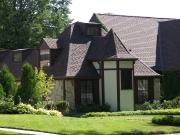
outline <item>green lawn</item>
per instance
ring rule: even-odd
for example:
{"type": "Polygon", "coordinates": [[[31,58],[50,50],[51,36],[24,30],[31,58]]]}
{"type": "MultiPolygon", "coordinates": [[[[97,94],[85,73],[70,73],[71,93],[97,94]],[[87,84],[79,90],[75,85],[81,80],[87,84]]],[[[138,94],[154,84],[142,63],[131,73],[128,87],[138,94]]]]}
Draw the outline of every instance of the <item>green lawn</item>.
{"type": "Polygon", "coordinates": [[[0,129],[0,135],[24,135],[26,134],[22,134],[11,132],[1,131],[0,129]]]}
{"type": "Polygon", "coordinates": [[[0,115],[0,126],[3,127],[13,127],[18,128],[29,129],[45,131],[57,133],[68,134],[77,134],[92,135],[90,134],[96,135],[111,134],[116,135],[124,133],[124,134],[138,132],[152,133],[156,132],[157,133],[165,133],[180,132],[180,128],[179,127],[167,126],[161,126],[150,123],[153,116],[146,116],[148,115],[142,116],[143,115],[135,116],[129,116],[107,117],[92,117],[88,118],[68,117],[64,117],[60,118],[55,116],[37,115],[0,115]]]}

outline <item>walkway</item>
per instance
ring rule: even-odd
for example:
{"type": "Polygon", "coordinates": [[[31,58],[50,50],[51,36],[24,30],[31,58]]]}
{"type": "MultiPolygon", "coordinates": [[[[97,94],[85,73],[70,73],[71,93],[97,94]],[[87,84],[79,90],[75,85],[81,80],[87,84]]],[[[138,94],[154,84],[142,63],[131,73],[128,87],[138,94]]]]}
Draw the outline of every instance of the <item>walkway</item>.
{"type": "Polygon", "coordinates": [[[13,132],[25,134],[36,135],[57,135],[59,134],[45,133],[46,132],[32,131],[19,129],[3,128],[0,128],[1,131],[4,131],[13,132]]]}

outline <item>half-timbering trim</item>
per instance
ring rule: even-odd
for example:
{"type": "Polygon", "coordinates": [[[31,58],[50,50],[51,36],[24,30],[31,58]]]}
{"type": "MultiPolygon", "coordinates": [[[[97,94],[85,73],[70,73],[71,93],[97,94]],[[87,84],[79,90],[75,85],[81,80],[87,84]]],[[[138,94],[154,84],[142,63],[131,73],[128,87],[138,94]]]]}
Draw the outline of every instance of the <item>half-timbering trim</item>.
{"type": "Polygon", "coordinates": [[[102,79],[101,85],[102,83],[102,104],[105,104],[105,99],[104,86],[104,63],[105,62],[101,61],[101,72],[102,78],[101,81],[102,79]]]}
{"type": "Polygon", "coordinates": [[[117,61],[116,63],[117,71],[116,69],[117,73],[117,110],[120,111],[120,79],[119,66],[119,61],[117,61]]]}
{"type": "Polygon", "coordinates": [[[65,80],[63,80],[63,100],[66,100],[66,91],[65,80]]]}

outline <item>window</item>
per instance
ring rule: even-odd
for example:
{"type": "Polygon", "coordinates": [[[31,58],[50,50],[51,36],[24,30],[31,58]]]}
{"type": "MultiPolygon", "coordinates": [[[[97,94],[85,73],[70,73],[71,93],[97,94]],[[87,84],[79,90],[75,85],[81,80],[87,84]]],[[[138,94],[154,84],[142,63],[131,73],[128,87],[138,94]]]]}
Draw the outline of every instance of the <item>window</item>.
{"type": "Polygon", "coordinates": [[[97,27],[93,26],[89,26],[87,29],[87,35],[92,36],[100,36],[100,31],[99,27],[95,26],[97,27]]]}
{"type": "Polygon", "coordinates": [[[138,80],[138,103],[143,103],[148,100],[148,80],[138,80]]]}
{"type": "Polygon", "coordinates": [[[132,89],[132,69],[122,69],[121,72],[121,89],[123,90],[132,89]]]}
{"type": "Polygon", "coordinates": [[[13,62],[22,62],[22,53],[18,51],[19,52],[13,52],[13,62]]]}
{"type": "Polygon", "coordinates": [[[84,80],[80,82],[81,96],[81,104],[92,104],[93,102],[93,82],[90,80],[85,80],[87,81],[84,80]]]}

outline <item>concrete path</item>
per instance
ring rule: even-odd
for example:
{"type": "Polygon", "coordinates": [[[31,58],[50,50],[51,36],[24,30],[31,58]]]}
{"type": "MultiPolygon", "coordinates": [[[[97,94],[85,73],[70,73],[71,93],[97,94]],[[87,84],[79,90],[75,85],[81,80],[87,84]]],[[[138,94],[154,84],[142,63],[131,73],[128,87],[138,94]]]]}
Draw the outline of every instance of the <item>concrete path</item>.
{"type": "Polygon", "coordinates": [[[36,135],[59,135],[57,134],[48,133],[36,131],[24,130],[18,129],[4,128],[0,128],[1,131],[7,131],[12,132],[25,134],[36,135]]]}

